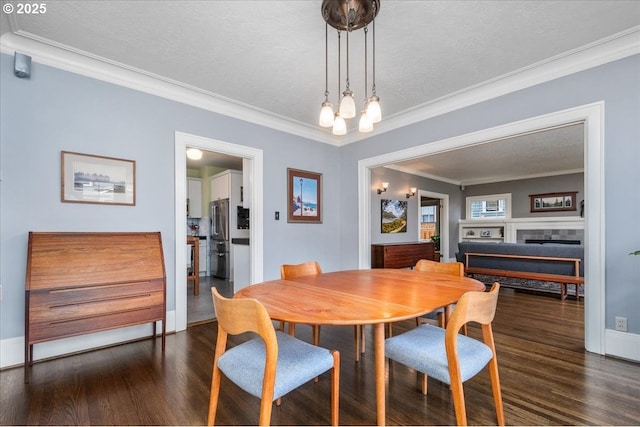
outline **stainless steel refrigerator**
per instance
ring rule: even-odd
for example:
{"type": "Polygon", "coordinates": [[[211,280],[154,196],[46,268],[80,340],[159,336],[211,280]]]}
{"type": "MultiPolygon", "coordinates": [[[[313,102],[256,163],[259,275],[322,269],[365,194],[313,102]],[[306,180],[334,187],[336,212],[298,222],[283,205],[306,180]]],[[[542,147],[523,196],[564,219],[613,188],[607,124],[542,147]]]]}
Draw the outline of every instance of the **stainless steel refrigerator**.
{"type": "Polygon", "coordinates": [[[227,280],[230,278],[229,229],[229,198],[210,202],[210,218],[211,222],[210,231],[210,265],[211,275],[215,277],[227,280]]]}

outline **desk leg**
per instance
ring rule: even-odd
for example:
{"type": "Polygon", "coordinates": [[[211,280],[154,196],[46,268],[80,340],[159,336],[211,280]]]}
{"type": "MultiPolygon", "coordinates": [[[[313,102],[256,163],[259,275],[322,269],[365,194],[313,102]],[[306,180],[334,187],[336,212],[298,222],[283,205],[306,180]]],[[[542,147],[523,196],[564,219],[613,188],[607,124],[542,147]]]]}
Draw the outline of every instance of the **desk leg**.
{"type": "Polygon", "coordinates": [[[377,420],[377,424],[381,426],[385,425],[385,408],[386,403],[385,392],[385,336],[384,323],[374,324],[374,337],[375,359],[376,385],[376,400],[377,420]]]}

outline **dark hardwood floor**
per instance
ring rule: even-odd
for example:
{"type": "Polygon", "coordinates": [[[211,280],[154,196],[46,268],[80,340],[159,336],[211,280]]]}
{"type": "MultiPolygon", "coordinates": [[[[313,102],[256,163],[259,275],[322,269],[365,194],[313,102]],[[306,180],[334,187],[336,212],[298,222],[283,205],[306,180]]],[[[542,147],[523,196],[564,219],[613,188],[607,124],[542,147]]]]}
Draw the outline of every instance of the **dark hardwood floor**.
{"type": "MultiPolygon", "coordinates": [[[[167,350],[162,353],[160,340],[145,340],[34,364],[30,384],[24,384],[22,367],[0,371],[0,424],[5,425],[200,425],[206,423],[213,354],[217,327],[214,322],[190,327],[187,331],[167,336],[167,350]]],[[[502,288],[494,328],[507,425],[635,425],[640,419],[640,364],[584,352],[583,347],[583,301],[560,301],[557,297],[520,293],[502,288]]],[[[367,350],[360,362],[354,363],[352,327],[322,327],[322,346],[341,350],[341,380],[340,423],[346,425],[375,425],[375,386],[371,327],[367,327],[367,350]]],[[[396,362],[388,367],[387,386],[387,425],[455,425],[449,388],[433,379],[429,379],[429,396],[423,397],[419,391],[419,376],[396,362]]],[[[285,396],[280,407],[273,408],[273,425],[312,425],[329,423],[329,374],[324,374],[318,383],[311,382],[285,396]]],[[[257,423],[259,401],[224,379],[217,420],[218,425],[249,425],[257,423]]],[[[488,374],[484,371],[464,385],[469,425],[492,425],[496,423],[488,374]]],[[[413,320],[394,324],[394,335],[415,326],[413,320]]],[[[298,337],[310,340],[311,328],[301,325],[297,329],[298,337]]],[[[479,328],[469,327],[469,335],[478,336],[479,328]]]]}

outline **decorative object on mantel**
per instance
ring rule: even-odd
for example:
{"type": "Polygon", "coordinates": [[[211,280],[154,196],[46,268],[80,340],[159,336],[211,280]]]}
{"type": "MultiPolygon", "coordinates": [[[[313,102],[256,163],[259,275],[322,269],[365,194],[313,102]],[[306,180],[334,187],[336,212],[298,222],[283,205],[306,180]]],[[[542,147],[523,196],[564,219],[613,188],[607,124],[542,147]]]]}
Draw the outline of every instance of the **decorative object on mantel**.
{"type": "Polygon", "coordinates": [[[288,222],[315,223],[322,223],[322,174],[288,168],[287,173],[288,199],[288,222]]]}
{"type": "Polygon", "coordinates": [[[319,126],[324,127],[333,127],[332,131],[334,135],[346,135],[346,124],[344,120],[355,117],[356,109],[353,92],[350,87],[349,70],[349,36],[351,31],[364,28],[365,54],[365,62],[364,83],[365,99],[359,123],[359,132],[369,132],[373,129],[373,125],[381,120],[380,100],[376,93],[375,72],[375,18],[380,8],[380,0],[322,0],[321,11],[325,24],[325,97],[319,119],[319,126]],[[346,85],[338,110],[334,115],[333,106],[329,100],[328,81],[328,26],[337,29],[338,49],[338,98],[340,97],[341,45],[341,31],[346,32],[346,85]],[[367,42],[368,24],[372,23],[372,83],[371,96],[367,97],[367,42]]]}
{"type": "Polygon", "coordinates": [[[569,211],[576,211],[576,197],[577,191],[571,192],[561,192],[553,193],[533,194],[529,195],[530,199],[530,212],[546,212],[569,211]]]}
{"type": "Polygon", "coordinates": [[[394,233],[407,232],[407,210],[408,202],[406,201],[392,200],[383,199],[381,202],[381,233],[394,233]]]}
{"type": "Polygon", "coordinates": [[[71,203],[85,203],[135,206],[135,161],[109,157],[63,151],[61,151],[61,201],[71,203]]]}

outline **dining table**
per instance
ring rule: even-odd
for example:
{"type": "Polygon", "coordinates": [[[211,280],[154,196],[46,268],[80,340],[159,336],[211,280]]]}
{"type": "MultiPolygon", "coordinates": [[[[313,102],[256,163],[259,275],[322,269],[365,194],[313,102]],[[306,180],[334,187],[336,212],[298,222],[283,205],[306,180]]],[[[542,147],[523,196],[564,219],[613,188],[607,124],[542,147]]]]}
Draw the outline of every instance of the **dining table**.
{"type": "Polygon", "coordinates": [[[294,323],[318,325],[373,325],[374,335],[374,358],[376,381],[376,416],[378,425],[385,425],[385,324],[415,318],[440,308],[445,308],[445,319],[450,313],[450,308],[465,292],[485,290],[485,285],[475,279],[444,274],[402,269],[360,269],[330,272],[317,275],[302,276],[291,280],[272,280],[252,285],[239,290],[234,297],[254,298],[262,303],[273,320],[294,323]]]}

